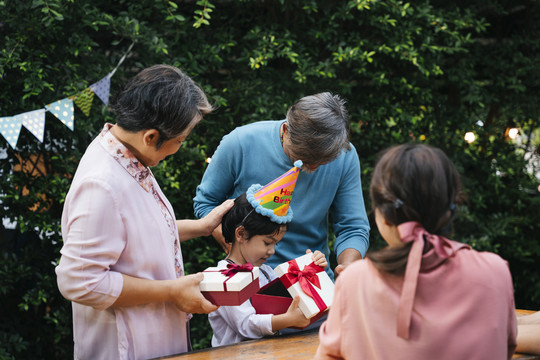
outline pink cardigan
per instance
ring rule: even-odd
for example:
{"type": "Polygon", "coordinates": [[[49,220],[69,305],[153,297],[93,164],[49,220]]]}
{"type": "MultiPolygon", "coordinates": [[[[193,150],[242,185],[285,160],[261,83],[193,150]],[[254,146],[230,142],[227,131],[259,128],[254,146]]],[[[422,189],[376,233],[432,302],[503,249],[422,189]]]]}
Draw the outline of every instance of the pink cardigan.
{"type": "Polygon", "coordinates": [[[449,258],[443,260],[433,248],[422,255],[422,263],[418,277],[411,316],[409,340],[397,335],[397,317],[403,285],[403,277],[379,272],[369,259],[357,261],[346,268],[336,281],[335,298],[327,320],[320,328],[320,343],[315,359],[343,358],[348,359],[487,359],[510,359],[515,351],[517,329],[511,276],[506,262],[496,254],[476,251],[463,244],[445,239],[445,245],[451,254],[449,258]]]}
{"type": "MultiPolygon", "coordinates": [[[[62,223],[63,245],[59,264],[56,268],[58,287],[65,298],[72,301],[73,315],[74,359],[146,359],[180,353],[188,350],[186,323],[188,315],[177,308],[174,304],[165,302],[134,306],[112,307],[122,290],[124,274],[139,278],[158,280],[171,280],[177,277],[175,253],[171,235],[171,224],[175,227],[174,212],[149,169],[138,166],[133,156],[110,132],[110,124],[106,124],[101,134],[89,146],[80,163],[65,201],[62,223]],[[161,207],[152,192],[152,188],[158,193],[171,220],[167,221],[161,207]]],[[[183,269],[180,258],[180,274],[183,269]]],[[[178,241],[178,230],[174,235],[178,241]]]]}

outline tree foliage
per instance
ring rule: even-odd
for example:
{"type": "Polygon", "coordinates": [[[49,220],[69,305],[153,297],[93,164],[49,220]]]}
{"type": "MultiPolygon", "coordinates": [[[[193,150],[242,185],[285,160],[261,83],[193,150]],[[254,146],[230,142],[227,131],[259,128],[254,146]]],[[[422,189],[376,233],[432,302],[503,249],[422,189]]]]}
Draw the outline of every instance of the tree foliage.
{"type": "MultiPolygon", "coordinates": [[[[538,172],[539,116],[537,97],[539,90],[540,2],[528,0],[516,4],[507,0],[445,2],[441,1],[355,0],[340,1],[230,0],[169,1],[165,0],[110,1],[96,0],[0,0],[0,35],[3,44],[0,56],[0,117],[6,117],[41,108],[47,104],[78,93],[110,72],[133,42],[132,50],[111,80],[111,95],[116,94],[126,80],[143,68],[160,62],[178,66],[202,85],[218,109],[197,127],[179,153],[163,161],[154,171],[179,218],[193,218],[192,199],[207,162],[222,137],[236,126],[260,120],[284,118],[287,108],[299,97],[322,91],[336,92],[346,99],[351,121],[351,137],[361,159],[364,193],[368,204],[368,183],[378,150],[402,142],[425,142],[442,148],[455,162],[463,176],[468,202],[459,211],[453,236],[477,249],[497,252],[507,260],[512,271],[518,308],[540,309],[539,243],[540,205],[538,172]],[[517,142],[504,136],[509,127],[519,127],[522,136],[517,142]],[[466,131],[475,132],[477,139],[471,145],[462,138],[466,131]]],[[[1,233],[0,296],[0,358],[72,358],[71,305],[57,291],[54,269],[62,243],[60,224],[63,201],[79,160],[87,146],[106,121],[114,122],[114,116],[95,98],[89,117],[76,109],[73,133],[48,112],[43,144],[23,128],[16,150],[0,139],[1,216],[17,226],[1,233]]],[[[182,244],[187,272],[196,272],[214,264],[224,255],[211,238],[201,238],[182,244]]],[[[192,338],[196,348],[209,346],[209,328],[205,316],[197,315],[192,322],[192,338]]],[[[373,223],[372,248],[382,244],[373,223]]]]}

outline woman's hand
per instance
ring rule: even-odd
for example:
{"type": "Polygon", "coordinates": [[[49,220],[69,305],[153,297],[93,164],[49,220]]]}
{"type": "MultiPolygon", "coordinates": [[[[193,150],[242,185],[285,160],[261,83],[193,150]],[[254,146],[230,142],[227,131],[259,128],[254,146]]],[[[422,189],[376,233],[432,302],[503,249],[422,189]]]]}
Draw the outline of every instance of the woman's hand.
{"type": "Polygon", "coordinates": [[[211,235],[216,228],[221,225],[221,222],[224,215],[231,209],[234,204],[234,199],[228,199],[218,206],[214,208],[211,212],[201,219],[201,221],[204,221],[207,231],[206,237],[207,236],[211,235]]]}
{"type": "Polygon", "coordinates": [[[173,303],[181,310],[187,313],[195,313],[199,314],[212,312],[218,309],[219,307],[213,304],[204,297],[200,291],[199,286],[200,282],[204,279],[204,275],[201,273],[191,275],[187,275],[175,280],[170,289],[170,296],[173,303]]]}
{"type": "Polygon", "coordinates": [[[221,224],[211,233],[214,238],[222,248],[227,256],[229,254],[231,250],[232,244],[226,242],[222,232],[222,226],[221,224]]]}
{"type": "Polygon", "coordinates": [[[177,279],[169,280],[156,280],[137,278],[122,274],[123,282],[122,292],[118,297],[113,306],[118,307],[135,306],[144,304],[168,302],[174,303],[181,310],[188,313],[209,313],[218,309],[218,306],[214,305],[205,298],[200,291],[199,284],[204,278],[203,273],[196,273],[198,274],[183,276],[177,279]]]}
{"type": "MultiPolygon", "coordinates": [[[[312,257],[312,261],[317,265],[323,268],[324,268],[329,265],[324,254],[321,252],[317,250],[313,253],[312,257]]],[[[311,253],[311,251],[312,250],[308,249],[306,250],[306,254],[311,253]]]]}
{"type": "Polygon", "coordinates": [[[176,221],[178,232],[180,242],[192,239],[198,237],[211,235],[216,228],[221,229],[221,222],[222,218],[230,209],[234,204],[234,200],[230,199],[215,208],[203,218],[198,220],[186,219],[176,221]]]}
{"type": "Polygon", "coordinates": [[[227,256],[230,252],[231,248],[231,244],[226,242],[222,232],[222,224],[221,226],[222,217],[231,209],[234,204],[234,199],[229,199],[224,202],[220,205],[212,210],[208,215],[203,218],[203,220],[205,219],[209,222],[209,226],[211,234],[218,243],[223,249],[227,256]],[[217,225],[215,224],[217,220],[217,225]]]}

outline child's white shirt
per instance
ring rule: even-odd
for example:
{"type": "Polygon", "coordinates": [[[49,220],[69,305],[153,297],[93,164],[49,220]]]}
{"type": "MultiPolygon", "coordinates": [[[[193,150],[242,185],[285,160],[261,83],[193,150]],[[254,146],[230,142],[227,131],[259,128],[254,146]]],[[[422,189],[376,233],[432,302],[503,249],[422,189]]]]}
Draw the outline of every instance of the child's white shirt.
{"type": "MultiPolygon", "coordinates": [[[[273,334],[271,321],[273,314],[257,314],[249,299],[239,306],[222,306],[217,310],[209,314],[208,319],[213,330],[212,343],[212,347],[237,343],[244,340],[261,338],[264,336],[273,334]]],[[[273,269],[265,264],[260,265],[259,282],[260,287],[262,287],[276,278],[277,276],[273,269]]],[[[229,263],[225,260],[220,260],[217,265],[219,267],[225,267],[229,263]]]]}

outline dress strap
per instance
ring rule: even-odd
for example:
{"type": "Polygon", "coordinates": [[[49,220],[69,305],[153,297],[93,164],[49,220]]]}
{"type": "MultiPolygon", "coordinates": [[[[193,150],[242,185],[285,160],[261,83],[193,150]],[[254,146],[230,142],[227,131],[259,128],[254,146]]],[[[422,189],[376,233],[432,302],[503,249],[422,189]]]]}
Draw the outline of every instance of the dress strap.
{"type": "Polygon", "coordinates": [[[259,271],[263,273],[263,274],[267,279],[270,283],[271,279],[267,272],[260,267],[259,266],[259,271]]]}

